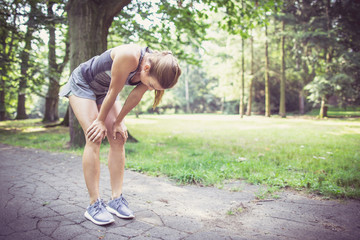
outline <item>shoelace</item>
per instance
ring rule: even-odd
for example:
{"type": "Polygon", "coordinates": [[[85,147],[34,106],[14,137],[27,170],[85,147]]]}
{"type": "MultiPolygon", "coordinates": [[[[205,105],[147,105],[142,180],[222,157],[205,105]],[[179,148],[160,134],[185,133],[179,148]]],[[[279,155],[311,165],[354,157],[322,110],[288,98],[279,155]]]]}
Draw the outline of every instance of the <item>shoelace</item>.
{"type": "Polygon", "coordinates": [[[119,205],[119,202],[123,203],[126,207],[128,207],[128,203],[124,197],[121,196],[117,199],[115,199],[116,204],[119,205]]]}
{"type": "Polygon", "coordinates": [[[106,206],[103,200],[99,199],[94,203],[95,213],[94,215],[96,215],[101,212],[106,208],[106,206]]]}

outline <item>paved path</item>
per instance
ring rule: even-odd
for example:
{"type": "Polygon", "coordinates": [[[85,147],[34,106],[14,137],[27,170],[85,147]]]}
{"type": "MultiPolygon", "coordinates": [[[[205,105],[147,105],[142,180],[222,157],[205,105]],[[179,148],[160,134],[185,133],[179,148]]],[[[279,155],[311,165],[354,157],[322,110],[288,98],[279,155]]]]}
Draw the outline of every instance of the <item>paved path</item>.
{"type": "MultiPolygon", "coordinates": [[[[37,239],[162,239],[166,240],[181,239],[187,240],[198,239],[227,239],[231,240],[244,239],[360,239],[360,201],[328,201],[311,199],[289,191],[281,192],[279,200],[269,201],[256,201],[255,194],[259,188],[239,182],[237,188],[242,191],[234,192],[226,190],[229,186],[225,186],[223,190],[212,188],[193,186],[179,186],[164,178],[151,177],[130,171],[126,171],[124,193],[136,215],[136,219],[128,220],[116,219],[115,223],[105,227],[96,226],[82,216],[89,202],[83,178],[80,157],[67,154],[50,153],[45,151],[15,147],[0,144],[0,239],[37,239]]],[[[108,168],[102,164],[100,184],[103,198],[108,201],[110,194],[108,168]]]]}

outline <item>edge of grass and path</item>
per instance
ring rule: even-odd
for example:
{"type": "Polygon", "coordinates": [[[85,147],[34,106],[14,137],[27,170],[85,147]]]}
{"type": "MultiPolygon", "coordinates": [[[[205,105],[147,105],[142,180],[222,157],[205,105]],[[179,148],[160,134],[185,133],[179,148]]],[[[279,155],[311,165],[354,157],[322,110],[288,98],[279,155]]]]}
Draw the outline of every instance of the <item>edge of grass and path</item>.
{"type": "MultiPolygon", "coordinates": [[[[246,117],[242,119],[236,115],[143,115],[138,118],[127,116],[126,124],[131,134],[137,138],[139,143],[126,143],[127,162],[126,168],[156,176],[163,175],[175,180],[181,184],[195,184],[209,186],[223,187],[227,182],[237,180],[245,180],[250,183],[265,185],[258,193],[257,198],[277,197],[276,192],[281,189],[288,188],[315,193],[327,198],[347,198],[360,199],[360,118],[348,118],[319,120],[312,118],[289,117],[285,119],[277,117],[266,118],[258,116],[246,117]]],[[[7,144],[58,152],[66,152],[82,155],[82,149],[72,149],[68,147],[69,136],[67,127],[60,126],[49,128],[44,127],[40,119],[31,119],[27,120],[0,122],[0,142],[7,144]]],[[[105,143],[101,149],[101,161],[105,163],[109,146],[105,143]]],[[[241,187],[238,187],[232,191],[241,191],[241,187]]]]}

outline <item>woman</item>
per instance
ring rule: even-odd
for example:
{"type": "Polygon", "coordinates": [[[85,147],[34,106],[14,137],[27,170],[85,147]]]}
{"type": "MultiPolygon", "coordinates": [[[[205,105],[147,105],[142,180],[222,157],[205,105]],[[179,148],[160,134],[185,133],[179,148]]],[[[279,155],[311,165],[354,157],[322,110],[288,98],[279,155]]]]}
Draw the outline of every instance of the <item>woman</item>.
{"type": "Polygon", "coordinates": [[[128,208],[128,204],[122,195],[122,190],[125,161],[125,152],[124,145],[128,136],[127,129],[124,123],[124,118],[140,101],[145,92],[149,90],[155,90],[154,108],[158,105],[163,95],[165,89],[171,88],[177,83],[181,70],[175,57],[169,52],[153,52],[132,43],[131,45],[122,45],[111,49],[98,56],[92,58],[75,69],[68,82],[60,92],[60,96],[65,96],[69,98],[70,105],[86,136],[86,143],[83,155],[83,170],[86,184],[90,197],[90,204],[85,213],[86,218],[99,225],[103,225],[115,222],[111,213],[121,218],[133,218],[135,214],[128,208]],[[100,163],[99,154],[101,142],[107,136],[110,146],[108,161],[112,192],[112,198],[106,205],[100,197],[99,192],[100,163]],[[125,85],[135,86],[127,98],[123,106],[117,101],[117,97],[125,85]]]}

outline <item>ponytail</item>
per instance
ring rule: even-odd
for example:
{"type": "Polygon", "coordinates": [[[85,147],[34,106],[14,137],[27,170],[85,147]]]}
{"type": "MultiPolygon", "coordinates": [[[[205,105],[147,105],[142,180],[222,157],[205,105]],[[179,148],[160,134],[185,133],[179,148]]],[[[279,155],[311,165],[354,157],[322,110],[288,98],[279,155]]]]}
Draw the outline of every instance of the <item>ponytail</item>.
{"type": "MultiPolygon", "coordinates": [[[[151,66],[150,70],[149,75],[155,77],[163,88],[166,89],[172,88],[177,82],[181,74],[181,70],[177,60],[170,51],[166,51],[160,52],[155,51],[150,54],[149,58],[150,66],[151,66]]],[[[155,97],[153,105],[154,110],[159,104],[164,94],[164,90],[155,90],[155,97]]]]}
{"type": "Polygon", "coordinates": [[[153,109],[155,109],[159,104],[164,94],[164,90],[155,90],[155,96],[153,105],[153,109]]]}

